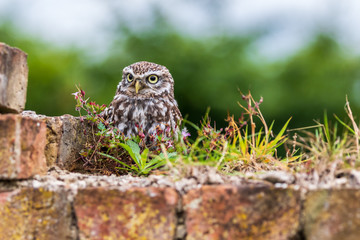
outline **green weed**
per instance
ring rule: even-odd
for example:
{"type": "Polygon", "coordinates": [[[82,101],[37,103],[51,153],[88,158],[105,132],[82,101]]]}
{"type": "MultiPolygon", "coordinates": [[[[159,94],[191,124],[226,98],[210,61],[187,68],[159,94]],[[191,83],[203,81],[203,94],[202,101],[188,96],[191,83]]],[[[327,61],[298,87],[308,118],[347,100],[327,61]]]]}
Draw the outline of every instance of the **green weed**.
{"type": "Polygon", "coordinates": [[[86,99],[84,90],[79,89],[74,95],[77,102],[76,108],[79,112],[82,120],[87,120],[92,126],[93,143],[88,143],[80,153],[85,169],[93,173],[110,174],[122,174],[131,173],[137,175],[147,175],[153,173],[165,173],[176,168],[178,172],[187,166],[202,165],[211,166],[224,173],[231,174],[272,170],[289,170],[310,172],[316,170],[322,174],[333,173],[340,169],[351,168],[356,168],[360,166],[360,149],[359,145],[360,131],[353,116],[348,100],[346,100],[345,109],[350,120],[349,125],[341,120],[335,114],[336,124],[331,124],[325,112],[323,123],[318,121],[316,126],[291,130],[296,132],[291,140],[287,136],[289,118],[276,135],[273,130],[274,122],[268,126],[260,110],[260,106],[263,100],[255,101],[251,94],[242,95],[243,104],[239,102],[239,106],[242,110],[242,116],[236,120],[233,116],[227,115],[227,127],[219,129],[212,123],[208,111],[199,126],[186,120],[183,121],[184,126],[194,128],[197,133],[197,137],[189,138],[189,134],[185,127],[182,127],[182,131],[176,134],[177,140],[160,130],[152,139],[151,147],[146,144],[144,133],[131,138],[127,138],[107,121],[101,117],[101,112],[105,109],[105,105],[100,106],[86,99]],[[278,157],[278,149],[283,146],[288,149],[286,156],[278,157]],[[311,127],[314,131],[307,131],[311,127]]]}
{"type": "Polygon", "coordinates": [[[187,142],[181,141],[177,143],[176,147],[178,154],[177,162],[196,165],[210,165],[225,173],[227,173],[281,169],[286,168],[287,163],[296,160],[296,157],[290,156],[283,161],[278,158],[277,154],[277,150],[287,139],[285,134],[290,118],[284,125],[280,132],[274,136],[273,131],[273,123],[268,127],[259,107],[262,102],[261,98],[257,103],[250,94],[241,96],[246,103],[246,108],[239,102],[238,104],[244,111],[240,119],[236,122],[233,116],[228,116],[226,120],[229,125],[224,129],[217,129],[213,127],[207,113],[205,117],[201,123],[200,127],[186,121],[186,123],[195,128],[198,135],[194,141],[187,142]],[[256,127],[255,118],[260,119],[261,127],[256,127]]]}
{"type": "Polygon", "coordinates": [[[85,118],[93,127],[93,131],[87,134],[92,134],[94,139],[93,143],[88,143],[80,153],[80,160],[84,162],[84,169],[92,173],[111,174],[121,174],[132,173],[136,175],[147,175],[152,171],[160,168],[165,165],[167,160],[161,150],[160,145],[164,145],[169,153],[167,155],[168,158],[173,158],[177,153],[171,153],[171,139],[165,134],[160,134],[154,138],[154,143],[151,147],[152,151],[146,146],[143,134],[130,138],[126,138],[117,128],[113,127],[111,123],[105,120],[100,114],[106,107],[105,105],[99,106],[93,102],[89,102],[89,99],[85,99],[85,92],[80,89],[74,94],[76,102],[76,109],[79,113],[83,122],[82,112],[87,113],[85,118]]]}
{"type": "Polygon", "coordinates": [[[357,168],[360,166],[360,159],[359,140],[360,132],[358,126],[356,123],[347,98],[346,99],[345,110],[351,123],[347,124],[334,114],[336,121],[333,125],[329,120],[326,112],[325,111],[323,123],[316,121],[316,125],[312,127],[309,127],[315,129],[312,131],[301,129],[296,129],[296,131],[300,132],[296,141],[291,142],[296,146],[300,147],[302,154],[300,162],[303,163],[297,165],[293,170],[300,171],[304,171],[310,173],[316,171],[319,177],[331,176],[335,176],[338,171],[357,168]]]}

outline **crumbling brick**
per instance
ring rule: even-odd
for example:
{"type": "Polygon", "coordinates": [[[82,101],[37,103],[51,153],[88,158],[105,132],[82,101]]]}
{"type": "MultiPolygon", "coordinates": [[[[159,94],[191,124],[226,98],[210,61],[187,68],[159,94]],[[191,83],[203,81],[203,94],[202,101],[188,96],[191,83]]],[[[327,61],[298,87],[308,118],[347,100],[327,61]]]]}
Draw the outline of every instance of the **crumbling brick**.
{"type": "Polygon", "coordinates": [[[67,115],[52,117],[41,115],[39,115],[32,111],[23,111],[22,116],[31,118],[43,122],[46,126],[46,138],[45,153],[47,165],[49,168],[55,166],[72,171],[81,171],[83,168],[83,162],[79,161],[80,155],[80,151],[84,149],[86,144],[91,144],[94,142],[93,129],[88,121],[81,121],[79,117],[75,117],[67,114],[67,115]]]}
{"type": "Polygon", "coordinates": [[[86,144],[90,144],[94,143],[93,131],[90,125],[86,122],[82,122],[79,117],[75,117],[70,115],[64,115],[60,117],[62,124],[62,135],[60,139],[59,146],[59,152],[57,161],[57,165],[62,168],[72,171],[78,171],[82,169],[83,162],[77,161],[80,156],[80,151],[84,149],[86,144]]]}
{"type": "Polygon", "coordinates": [[[6,44],[0,42],[0,113],[18,113],[22,111],[25,107],[27,87],[28,77],[27,54],[20,50],[6,45],[6,44]]]}

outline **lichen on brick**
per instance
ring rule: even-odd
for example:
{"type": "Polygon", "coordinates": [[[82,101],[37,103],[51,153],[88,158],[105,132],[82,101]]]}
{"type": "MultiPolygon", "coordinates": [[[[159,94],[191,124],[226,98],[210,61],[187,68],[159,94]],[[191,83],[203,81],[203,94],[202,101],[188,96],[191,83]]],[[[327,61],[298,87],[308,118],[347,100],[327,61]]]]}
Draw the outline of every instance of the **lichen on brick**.
{"type": "Polygon", "coordinates": [[[123,191],[115,189],[111,190],[103,188],[92,188],[90,189],[84,189],[79,191],[75,198],[74,207],[78,221],[80,239],[168,239],[172,239],[175,233],[176,217],[177,193],[173,189],[153,188],[133,188],[123,191]],[[165,193],[174,195],[171,197],[165,197],[165,193]]]}
{"type": "Polygon", "coordinates": [[[192,190],[184,196],[184,203],[186,215],[187,239],[271,239],[287,239],[296,234],[299,225],[300,207],[300,197],[299,193],[291,189],[278,189],[267,186],[253,186],[250,184],[245,186],[239,187],[227,185],[211,186],[204,186],[198,190],[192,190]],[[202,199],[195,207],[194,201],[202,199]]]}
{"type": "Polygon", "coordinates": [[[49,191],[42,188],[37,189],[31,188],[23,188],[10,191],[0,192],[0,214],[1,218],[0,225],[0,239],[55,239],[68,239],[72,237],[71,224],[71,207],[70,203],[67,199],[65,192],[61,191],[55,192],[49,191]]]}

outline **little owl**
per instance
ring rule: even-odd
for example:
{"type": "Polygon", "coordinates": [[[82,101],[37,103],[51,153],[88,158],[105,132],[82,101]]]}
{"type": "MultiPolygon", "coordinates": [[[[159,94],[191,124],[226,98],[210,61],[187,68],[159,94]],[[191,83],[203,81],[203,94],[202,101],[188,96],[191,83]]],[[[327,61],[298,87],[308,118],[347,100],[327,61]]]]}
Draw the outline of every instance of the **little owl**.
{"type": "Polygon", "coordinates": [[[160,131],[177,133],[182,116],[178,108],[176,100],[174,98],[174,81],[168,69],[164,66],[149,62],[141,61],[124,68],[122,78],[117,87],[116,93],[113,100],[108,107],[104,111],[102,115],[106,119],[116,127],[127,137],[138,135],[140,130],[146,136],[154,135],[160,131]]]}

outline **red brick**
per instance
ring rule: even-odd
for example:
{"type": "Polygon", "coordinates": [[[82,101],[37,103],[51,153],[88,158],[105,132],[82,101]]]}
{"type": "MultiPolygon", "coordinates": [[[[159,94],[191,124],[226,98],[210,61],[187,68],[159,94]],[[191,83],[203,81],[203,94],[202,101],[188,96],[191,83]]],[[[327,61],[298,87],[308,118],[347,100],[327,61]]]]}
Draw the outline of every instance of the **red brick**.
{"type": "Polygon", "coordinates": [[[324,190],[317,190],[311,191],[306,195],[303,218],[304,222],[304,231],[306,239],[312,240],[319,239],[325,240],[352,239],[356,240],[360,238],[360,189],[326,189],[324,190]]]}
{"type": "Polygon", "coordinates": [[[75,198],[74,207],[77,216],[80,239],[124,239],[129,240],[136,239],[154,239],[159,240],[164,239],[168,240],[174,238],[176,223],[176,208],[178,201],[178,196],[176,191],[170,188],[158,188],[150,187],[148,188],[133,188],[125,191],[115,190],[110,190],[103,188],[95,188],[80,190],[75,198]]]}
{"type": "Polygon", "coordinates": [[[25,188],[11,191],[1,192],[0,190],[0,239],[28,239],[30,240],[35,239],[42,240],[75,239],[76,232],[71,227],[72,222],[71,213],[71,205],[67,198],[66,192],[58,191],[59,192],[40,189],[25,188]]]}
{"type": "Polygon", "coordinates": [[[279,189],[268,186],[255,186],[247,185],[240,187],[225,185],[217,186],[204,186],[199,189],[189,191],[184,197],[184,204],[186,220],[187,240],[204,239],[210,240],[217,239],[274,239],[279,240],[284,239],[288,239],[296,234],[299,226],[300,206],[300,196],[299,192],[289,189],[279,189]]]}
{"type": "Polygon", "coordinates": [[[3,43],[0,43],[0,112],[15,113],[21,112],[24,108],[26,100],[26,96],[28,77],[27,54],[20,50],[16,48],[10,47],[3,43]]]}
{"type": "Polygon", "coordinates": [[[48,167],[57,166],[63,169],[74,171],[83,171],[83,161],[78,161],[80,157],[80,151],[84,149],[86,144],[92,144],[94,141],[93,131],[91,125],[86,121],[81,121],[79,117],[75,117],[67,114],[59,117],[50,117],[42,115],[38,115],[34,112],[30,111],[24,111],[22,115],[45,123],[47,128],[46,131],[46,138],[45,153],[47,165],[48,167]]]}
{"type": "Polygon", "coordinates": [[[0,179],[23,179],[31,177],[36,174],[42,174],[46,172],[46,161],[44,153],[46,138],[46,127],[43,122],[28,118],[24,118],[19,115],[11,114],[6,114],[4,115],[0,115],[0,179]]]}

